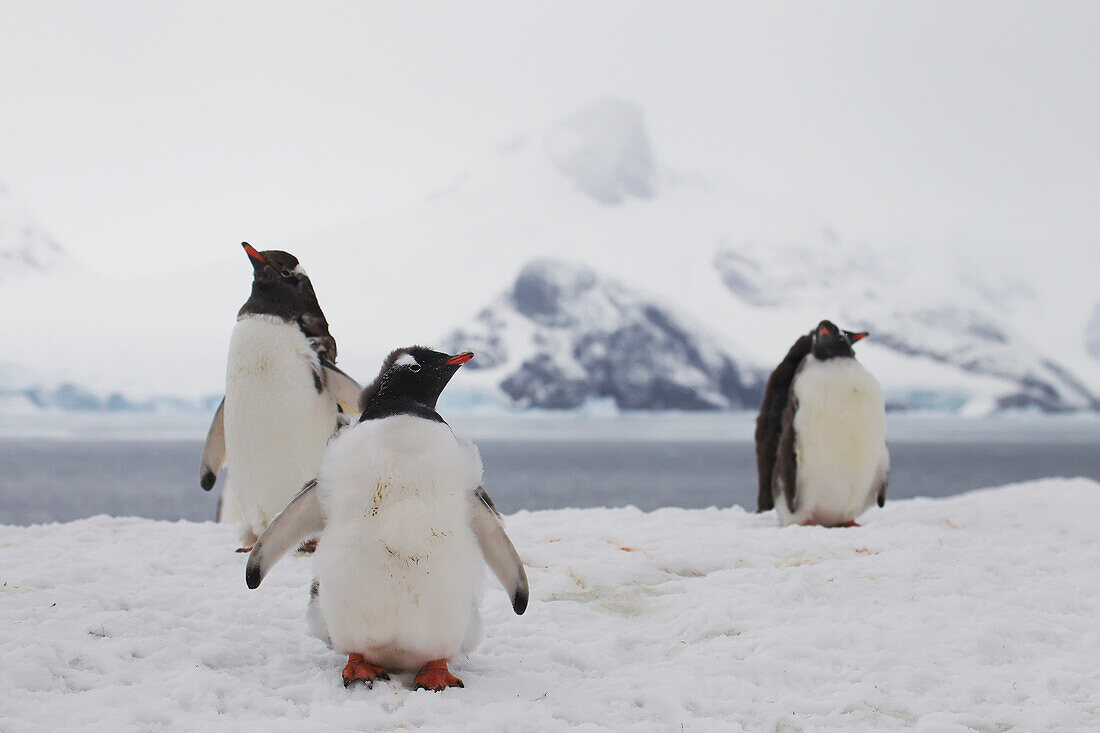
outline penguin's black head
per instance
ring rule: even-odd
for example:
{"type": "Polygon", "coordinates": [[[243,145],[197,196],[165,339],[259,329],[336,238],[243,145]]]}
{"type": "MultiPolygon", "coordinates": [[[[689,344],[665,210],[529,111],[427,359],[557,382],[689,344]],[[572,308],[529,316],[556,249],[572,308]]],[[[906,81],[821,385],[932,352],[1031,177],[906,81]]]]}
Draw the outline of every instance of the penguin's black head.
{"type": "Polygon", "coordinates": [[[417,346],[396,349],[384,361],[378,377],[364,389],[360,397],[359,407],[362,414],[362,420],[378,418],[396,414],[409,413],[442,420],[435,412],[436,403],[442,391],[459,368],[474,357],[470,351],[452,355],[417,346]]]}
{"type": "Polygon", "coordinates": [[[303,283],[310,284],[308,276],[295,257],[287,252],[275,250],[258,251],[245,241],[242,245],[254,269],[254,283],[266,283],[295,290],[300,289],[303,283]]]}
{"type": "Polygon", "coordinates": [[[291,320],[304,313],[321,313],[310,279],[295,257],[287,252],[276,250],[258,251],[245,241],[241,243],[253,267],[253,284],[251,298],[242,309],[242,313],[277,315],[291,320]]]}
{"type": "Polygon", "coordinates": [[[824,360],[837,357],[854,357],[852,344],[867,336],[868,332],[853,332],[840,329],[830,321],[823,319],[811,333],[812,354],[820,360],[824,360]]]}

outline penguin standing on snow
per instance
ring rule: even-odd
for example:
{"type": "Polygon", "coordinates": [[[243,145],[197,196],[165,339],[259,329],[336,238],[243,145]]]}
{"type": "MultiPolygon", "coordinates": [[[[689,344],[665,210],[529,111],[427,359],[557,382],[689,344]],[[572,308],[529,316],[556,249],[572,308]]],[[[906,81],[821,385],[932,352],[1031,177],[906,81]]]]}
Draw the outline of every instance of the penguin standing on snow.
{"type": "Polygon", "coordinates": [[[884,505],[889,469],[889,456],[885,439],[885,408],[882,390],[876,379],[856,361],[852,344],[869,335],[865,332],[844,331],[825,319],[809,334],[799,338],[768,380],[755,431],[758,472],[758,511],[775,509],[782,525],[858,526],[854,520],[874,502],[884,505]]]}
{"type": "Polygon", "coordinates": [[[219,505],[219,522],[241,520],[241,539],[249,547],[269,523],[317,471],[326,443],[337,428],[341,408],[354,412],[361,386],[335,366],[336,347],[308,276],[294,256],[278,250],[258,251],[246,243],[241,243],[254,269],[251,296],[239,311],[229,348],[225,395],[213,419],[200,461],[200,485],[210,491],[223,462],[229,466],[232,485],[224,490],[219,505]]]}
{"type": "Polygon", "coordinates": [[[361,681],[368,687],[391,672],[414,671],[417,689],[439,690],[464,684],[447,669],[448,660],[473,648],[481,636],[478,603],[484,562],[488,563],[507,592],[514,611],[522,615],[529,601],[526,572],[482,483],[482,465],[475,446],[457,437],[435,409],[439,395],[458,368],[474,356],[469,352],[453,356],[416,346],[393,351],[387,358],[377,379],[364,390],[360,399],[361,421],[337,435],[329,444],[317,476],[270,525],[253,548],[247,564],[246,584],[255,589],[272,566],[302,538],[322,530],[315,556],[315,574],[308,614],[311,631],[349,659],[342,673],[345,686],[361,681]]]}

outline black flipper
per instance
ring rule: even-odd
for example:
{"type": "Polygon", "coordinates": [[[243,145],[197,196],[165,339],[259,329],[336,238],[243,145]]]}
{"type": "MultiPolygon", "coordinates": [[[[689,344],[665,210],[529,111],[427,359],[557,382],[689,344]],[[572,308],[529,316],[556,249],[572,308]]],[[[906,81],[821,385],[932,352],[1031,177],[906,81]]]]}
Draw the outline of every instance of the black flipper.
{"type": "Polygon", "coordinates": [[[797,399],[792,395],[787,401],[781,423],[781,432],[776,453],[776,461],[773,476],[773,502],[781,499],[785,500],[789,511],[793,515],[797,510],[797,455],[795,449],[797,442],[797,437],[794,420],[798,407],[797,399]]]}
{"type": "Polygon", "coordinates": [[[880,508],[884,506],[885,503],[889,480],[889,471],[880,465],[880,475],[876,495],[877,503],[880,508]]]}
{"type": "Polygon", "coordinates": [[[787,405],[794,377],[803,360],[811,352],[812,342],[808,334],[798,339],[769,377],[756,424],[755,439],[758,473],[758,511],[762,512],[774,508],[773,478],[783,426],[783,418],[787,405]]]}

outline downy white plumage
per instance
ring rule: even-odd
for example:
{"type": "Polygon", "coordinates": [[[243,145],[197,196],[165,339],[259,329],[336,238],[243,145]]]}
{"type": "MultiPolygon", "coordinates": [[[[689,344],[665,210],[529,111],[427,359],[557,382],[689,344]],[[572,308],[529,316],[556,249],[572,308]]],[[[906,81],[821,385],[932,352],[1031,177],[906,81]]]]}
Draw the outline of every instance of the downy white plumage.
{"type": "Polygon", "coordinates": [[[527,607],[528,589],[525,571],[482,484],[482,464],[475,446],[456,436],[435,410],[436,399],[453,374],[473,354],[447,355],[417,346],[392,352],[378,378],[364,390],[360,403],[363,419],[331,440],[316,479],[275,519],[253,548],[245,575],[249,587],[256,588],[269,568],[299,540],[323,527],[315,556],[316,580],[310,595],[310,628],[336,650],[350,656],[343,676],[346,684],[387,679],[387,671],[417,671],[416,686],[436,690],[463,684],[447,670],[446,661],[472,648],[481,636],[477,604],[486,561],[507,591],[514,610],[521,615],[527,607]]]}
{"type": "Polygon", "coordinates": [[[777,502],[778,514],[784,524],[811,522],[815,524],[838,525],[852,521],[873,504],[890,468],[885,439],[885,415],[883,393],[877,381],[856,359],[833,359],[822,361],[810,355],[792,387],[799,405],[793,422],[796,433],[797,477],[796,490],[797,510],[791,515],[785,502],[777,502]]]}
{"type": "Polygon", "coordinates": [[[246,545],[251,545],[272,519],[316,472],[325,446],[337,427],[339,404],[354,410],[360,386],[333,365],[336,348],[308,277],[294,257],[278,250],[261,252],[244,245],[254,268],[252,295],[241,309],[231,339],[227,362],[226,395],[215,416],[204,448],[199,477],[204,490],[212,487],[222,462],[228,464],[232,489],[223,489],[218,521],[241,521],[241,537],[246,545]]]}
{"type": "Polygon", "coordinates": [[[318,496],[324,515],[330,518],[314,559],[321,590],[316,602],[334,648],[347,653],[356,652],[387,670],[418,670],[429,661],[450,658],[476,644],[480,627],[475,603],[480,590],[484,564],[472,526],[474,492],[481,483],[482,467],[476,448],[457,439],[446,424],[411,416],[399,415],[364,423],[336,438],[327,452],[318,477],[318,496]]]}
{"type": "MultiPolygon", "coordinates": [[[[766,494],[765,482],[770,481],[771,497],[781,524],[849,525],[874,502],[884,503],[889,469],[889,455],[885,438],[885,406],[882,390],[876,379],[855,359],[852,344],[868,334],[842,331],[829,321],[822,321],[808,339],[800,339],[770,379],[757,429],[758,460],[761,464],[761,495],[766,494]],[[768,425],[778,431],[768,435],[768,425]],[[785,373],[791,381],[783,383],[785,373]]],[[[761,509],[769,508],[763,500],[761,509]]]]}

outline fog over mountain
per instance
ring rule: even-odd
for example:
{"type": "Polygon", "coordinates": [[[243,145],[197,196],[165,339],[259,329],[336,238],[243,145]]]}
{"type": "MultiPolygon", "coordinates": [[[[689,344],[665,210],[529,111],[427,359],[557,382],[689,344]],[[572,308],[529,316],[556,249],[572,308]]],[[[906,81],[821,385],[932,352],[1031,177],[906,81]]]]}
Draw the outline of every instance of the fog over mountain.
{"type": "Polygon", "coordinates": [[[33,272],[45,273],[57,265],[65,256],[61,247],[38,223],[2,182],[0,182],[0,281],[33,272]]]}
{"type": "MultiPolygon", "coordinates": [[[[957,387],[945,384],[936,389],[914,389],[910,395],[895,392],[892,399],[896,407],[926,407],[987,409],[1011,407],[1034,407],[1046,411],[1100,408],[1096,392],[1070,370],[1042,332],[1031,332],[1018,326],[1017,314],[1045,310],[1035,293],[1024,282],[1010,277],[999,281],[975,277],[974,273],[922,268],[909,258],[896,254],[884,263],[869,249],[842,257],[833,252],[792,247],[760,247],[747,245],[717,253],[715,263],[726,285],[747,303],[765,309],[815,308],[834,313],[837,320],[873,334],[858,350],[871,346],[888,350],[898,369],[920,371],[933,364],[960,372],[957,387]],[[963,375],[990,380],[985,390],[962,386],[963,375]]],[[[899,373],[881,375],[888,388],[903,382],[899,373]]]]}
{"type": "Polygon", "coordinates": [[[578,189],[604,204],[617,204],[630,197],[649,199],[655,194],[657,172],[654,167],[653,154],[646,131],[643,113],[639,105],[618,98],[606,98],[550,128],[545,139],[547,152],[559,171],[573,182],[578,189]]]}
{"type": "MultiPolygon", "coordinates": [[[[366,382],[388,349],[415,341],[475,350],[477,358],[447,392],[453,409],[579,409],[602,403],[618,409],[754,409],[765,378],[793,341],[823,317],[873,332],[857,352],[884,385],[890,407],[985,413],[1009,407],[1055,411],[1099,409],[1100,365],[1088,352],[1091,342],[1069,337],[1075,327],[1061,296],[1026,278],[917,251],[887,250],[853,242],[811,209],[734,186],[722,174],[681,171],[664,162],[648,131],[643,108],[627,100],[609,97],[510,141],[423,200],[361,225],[324,230],[302,241],[256,243],[297,252],[311,276],[340,345],[343,367],[366,382]]],[[[15,251],[29,264],[12,271],[0,297],[3,308],[37,314],[13,323],[23,351],[9,354],[0,383],[7,409],[202,409],[220,392],[225,350],[235,311],[247,295],[251,271],[234,244],[223,260],[203,269],[190,265],[185,253],[168,253],[174,268],[151,277],[117,277],[56,265],[62,250],[28,223],[15,251]]]]}
{"type": "Polygon", "coordinates": [[[0,25],[0,79],[9,93],[0,176],[14,194],[0,197],[0,303],[6,314],[0,383],[5,409],[178,409],[205,405],[223,389],[225,354],[236,311],[247,296],[251,271],[238,243],[291,250],[308,270],[340,348],[340,365],[366,382],[395,345],[473,340],[484,353],[446,392],[454,409],[726,409],[751,405],[758,384],[794,339],[824,317],[874,331],[857,353],[883,383],[891,406],[983,413],[1011,406],[1042,410],[1093,409],[1100,386],[1095,340],[1100,148],[1093,144],[1100,115],[1092,75],[1100,60],[1091,9],[1004,3],[950,16],[931,6],[809,6],[600,3],[392,6],[213,5],[166,6],[108,0],[119,12],[73,5],[64,12],[31,3],[0,25]]]}
{"type": "Polygon", "coordinates": [[[1100,301],[1094,307],[1090,318],[1086,327],[1085,336],[1086,350],[1096,359],[1100,362],[1100,301]]]}

